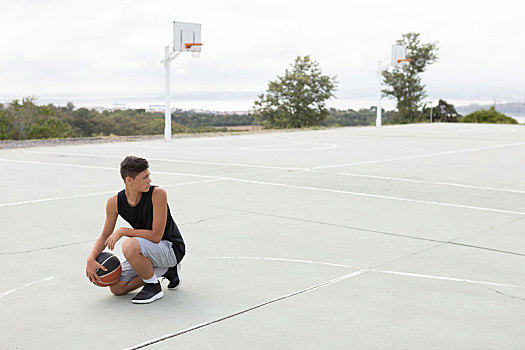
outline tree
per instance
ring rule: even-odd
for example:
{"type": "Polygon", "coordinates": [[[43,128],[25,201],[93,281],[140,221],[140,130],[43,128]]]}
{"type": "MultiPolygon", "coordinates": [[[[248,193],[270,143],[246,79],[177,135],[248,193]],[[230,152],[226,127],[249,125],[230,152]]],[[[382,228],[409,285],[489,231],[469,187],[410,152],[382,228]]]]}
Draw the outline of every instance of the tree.
{"type": "Polygon", "coordinates": [[[57,118],[52,117],[46,120],[39,120],[39,122],[33,123],[28,133],[28,137],[31,139],[40,139],[61,138],[65,138],[72,137],[73,133],[70,125],[57,119],[57,118]]]}
{"type": "Polygon", "coordinates": [[[54,116],[53,110],[48,106],[40,106],[36,105],[36,97],[26,97],[22,99],[22,103],[16,99],[9,103],[6,111],[7,117],[7,121],[9,124],[9,138],[11,139],[20,140],[30,138],[29,134],[33,124],[38,124],[45,123],[46,120],[54,116]]]}
{"type": "Polygon", "coordinates": [[[76,132],[76,134],[82,137],[88,137],[92,136],[95,132],[95,119],[99,113],[94,110],[89,110],[85,108],[80,108],[77,110],[72,110],[69,114],[73,117],[71,123],[72,126],[76,132]]]}
{"type": "Polygon", "coordinates": [[[395,67],[391,70],[382,71],[383,79],[383,83],[388,87],[381,92],[397,99],[397,106],[398,114],[396,122],[403,123],[417,122],[421,116],[419,112],[423,99],[426,97],[425,86],[421,81],[420,73],[424,72],[429,65],[437,61],[438,57],[436,52],[438,51],[437,43],[433,43],[421,44],[419,38],[419,33],[410,32],[402,35],[402,39],[396,41],[397,44],[406,46],[407,51],[406,58],[411,60],[395,67]]]}
{"type": "MultiPolygon", "coordinates": [[[[326,126],[330,127],[335,126],[339,127],[344,126],[368,126],[375,125],[377,113],[377,107],[373,106],[367,109],[363,108],[357,111],[351,109],[345,110],[339,110],[332,108],[330,110],[330,114],[321,124],[322,126],[326,126]]],[[[383,120],[389,120],[390,116],[393,112],[383,110],[383,120]]]]}
{"type": "Polygon", "coordinates": [[[10,118],[6,112],[4,112],[3,108],[0,108],[0,140],[6,140],[14,138],[13,133],[12,122],[12,118],[10,118]]]}
{"type": "Polygon", "coordinates": [[[65,109],[65,111],[70,113],[71,112],[75,109],[75,107],[73,103],[71,102],[67,102],[65,109]]]}
{"type": "MultiPolygon", "coordinates": [[[[461,116],[455,109],[454,105],[448,103],[444,100],[440,99],[437,106],[432,108],[432,122],[457,122],[461,116]]],[[[426,120],[430,120],[430,107],[425,106],[422,112],[423,118],[426,120]]]]}
{"type": "Polygon", "coordinates": [[[38,118],[39,114],[39,109],[37,105],[35,105],[36,97],[26,97],[22,99],[22,104],[18,99],[14,99],[8,106],[7,112],[10,117],[12,130],[11,134],[14,139],[26,139],[27,135],[32,123],[38,118]]]}
{"type": "Polygon", "coordinates": [[[488,110],[483,109],[470,113],[458,121],[468,123],[481,123],[504,124],[518,124],[518,122],[513,118],[506,116],[506,115],[495,110],[495,106],[491,106],[488,110]]]}
{"type": "Polygon", "coordinates": [[[257,121],[267,128],[298,128],[318,125],[330,114],[324,102],[332,97],[337,85],[335,76],[331,77],[323,75],[318,63],[311,60],[310,56],[298,56],[290,70],[286,68],[285,75],[269,82],[266,94],[258,95],[259,99],[254,102],[254,115],[257,121]]]}

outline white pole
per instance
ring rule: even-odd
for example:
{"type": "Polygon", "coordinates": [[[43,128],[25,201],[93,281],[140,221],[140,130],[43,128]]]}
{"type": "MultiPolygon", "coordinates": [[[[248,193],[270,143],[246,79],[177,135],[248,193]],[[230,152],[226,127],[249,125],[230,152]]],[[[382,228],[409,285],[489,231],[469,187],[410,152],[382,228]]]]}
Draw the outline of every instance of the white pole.
{"type": "Polygon", "coordinates": [[[378,73],[377,71],[378,77],[378,99],[377,108],[376,123],[376,127],[381,127],[382,111],[381,103],[382,97],[382,93],[381,89],[382,85],[382,66],[381,61],[379,61],[378,66],[378,73]]]}
{"type": "Polygon", "coordinates": [[[171,141],[171,121],[170,98],[170,53],[169,46],[165,46],[165,51],[164,65],[165,71],[165,128],[164,133],[165,141],[171,141]]]}

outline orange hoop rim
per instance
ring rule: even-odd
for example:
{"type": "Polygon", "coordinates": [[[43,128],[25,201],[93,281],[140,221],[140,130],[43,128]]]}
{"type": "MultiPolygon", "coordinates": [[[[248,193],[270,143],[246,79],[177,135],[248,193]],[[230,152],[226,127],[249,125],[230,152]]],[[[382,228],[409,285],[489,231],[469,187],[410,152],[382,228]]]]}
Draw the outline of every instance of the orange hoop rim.
{"type": "Polygon", "coordinates": [[[398,63],[405,61],[408,62],[412,61],[412,59],[398,59],[397,62],[398,63]]]}
{"type": "Polygon", "coordinates": [[[186,49],[189,49],[193,47],[194,46],[201,46],[204,44],[200,43],[186,43],[185,46],[186,49]]]}

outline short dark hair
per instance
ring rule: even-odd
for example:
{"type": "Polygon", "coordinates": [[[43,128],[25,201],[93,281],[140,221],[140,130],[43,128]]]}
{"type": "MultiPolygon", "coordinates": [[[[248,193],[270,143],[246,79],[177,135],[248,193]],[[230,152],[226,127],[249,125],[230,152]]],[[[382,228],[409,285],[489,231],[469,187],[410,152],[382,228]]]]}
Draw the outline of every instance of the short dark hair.
{"type": "Polygon", "coordinates": [[[148,162],[146,159],[134,156],[127,156],[120,164],[120,173],[123,180],[125,180],[128,175],[133,179],[141,172],[149,168],[148,162]]]}

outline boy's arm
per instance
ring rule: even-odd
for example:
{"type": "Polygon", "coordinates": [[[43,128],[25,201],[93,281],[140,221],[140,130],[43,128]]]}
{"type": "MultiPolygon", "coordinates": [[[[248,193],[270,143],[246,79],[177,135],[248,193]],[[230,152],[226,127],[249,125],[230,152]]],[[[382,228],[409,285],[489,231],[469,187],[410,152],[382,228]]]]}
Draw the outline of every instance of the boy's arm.
{"type": "Polygon", "coordinates": [[[115,244],[122,236],[133,237],[140,237],[155,243],[159,243],[163,236],[166,224],[167,212],[167,195],[165,190],[156,186],[152,194],[153,212],[152,230],[124,228],[126,227],[119,228],[109,236],[105,242],[109,249],[114,249],[115,244]]]}
{"type": "Polygon", "coordinates": [[[115,227],[118,215],[117,199],[117,195],[116,195],[108,199],[106,207],[106,218],[103,230],[101,234],[94,244],[94,245],[87,259],[86,270],[86,275],[91,282],[100,281],[100,279],[96,273],[96,269],[100,268],[106,271],[106,268],[104,267],[95,260],[98,255],[103,251],[106,245],[105,242],[112,233],[115,227]]]}

